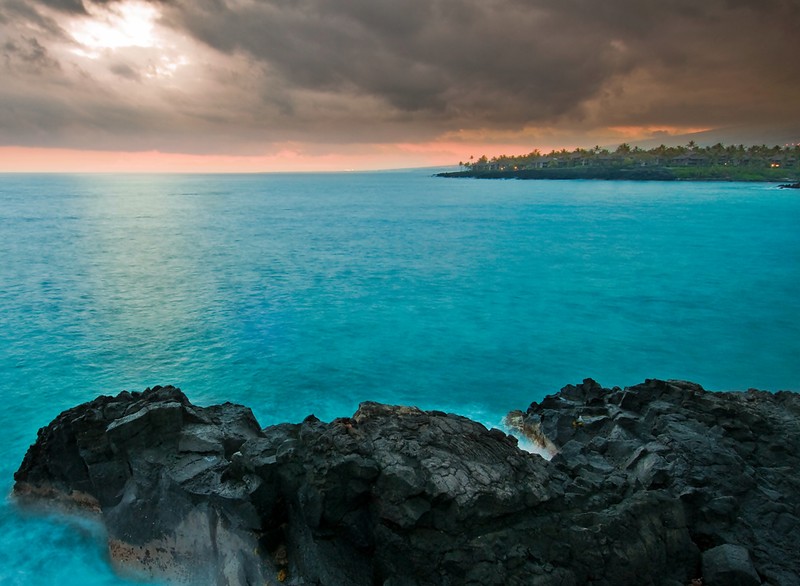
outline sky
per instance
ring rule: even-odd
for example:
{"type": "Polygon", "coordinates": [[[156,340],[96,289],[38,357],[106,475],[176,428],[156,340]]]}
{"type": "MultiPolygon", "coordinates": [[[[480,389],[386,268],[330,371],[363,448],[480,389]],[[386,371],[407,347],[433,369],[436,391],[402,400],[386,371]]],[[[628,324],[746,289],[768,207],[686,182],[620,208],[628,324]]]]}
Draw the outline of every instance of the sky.
{"type": "Polygon", "coordinates": [[[328,171],[454,165],[471,157],[644,141],[685,143],[688,136],[706,142],[783,144],[800,141],[799,0],[0,0],[0,171],[212,171],[219,172],[328,171]]]}

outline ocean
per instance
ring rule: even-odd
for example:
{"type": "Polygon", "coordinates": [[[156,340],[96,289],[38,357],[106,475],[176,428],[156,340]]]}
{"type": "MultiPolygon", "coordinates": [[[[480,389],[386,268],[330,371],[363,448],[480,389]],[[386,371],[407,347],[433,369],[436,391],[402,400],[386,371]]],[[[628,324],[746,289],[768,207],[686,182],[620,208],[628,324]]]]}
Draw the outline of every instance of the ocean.
{"type": "MultiPolygon", "coordinates": [[[[250,406],[262,425],[301,420],[312,413],[324,420],[351,415],[360,401],[369,400],[456,412],[498,427],[504,414],[590,376],[605,386],[637,384],[647,378],[686,378],[713,390],[800,389],[800,193],[770,184],[722,183],[458,180],[433,177],[431,170],[374,173],[233,175],[0,175],[0,488],[9,496],[15,472],[37,431],[63,410],[100,395],[174,383],[200,406],[231,400],[250,406]]],[[[100,532],[90,524],[20,511],[9,497],[0,502],[0,584],[113,586],[127,583],[109,569],[100,532]]]]}

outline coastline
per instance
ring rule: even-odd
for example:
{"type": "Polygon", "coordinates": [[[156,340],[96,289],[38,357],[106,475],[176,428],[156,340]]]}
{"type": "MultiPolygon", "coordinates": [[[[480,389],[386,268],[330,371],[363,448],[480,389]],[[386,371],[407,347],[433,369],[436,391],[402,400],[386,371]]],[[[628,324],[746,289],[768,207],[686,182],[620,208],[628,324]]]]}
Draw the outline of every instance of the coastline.
{"type": "Polygon", "coordinates": [[[780,172],[770,169],[753,170],[729,168],[718,169],[710,168],[635,167],[634,167],[627,168],[553,168],[510,170],[487,170],[475,171],[471,170],[437,173],[435,177],[454,178],[543,180],[588,180],[627,181],[684,181],[702,182],[721,181],[725,182],[780,183],[787,188],[797,188],[799,175],[786,175],[784,170],[780,172]]]}

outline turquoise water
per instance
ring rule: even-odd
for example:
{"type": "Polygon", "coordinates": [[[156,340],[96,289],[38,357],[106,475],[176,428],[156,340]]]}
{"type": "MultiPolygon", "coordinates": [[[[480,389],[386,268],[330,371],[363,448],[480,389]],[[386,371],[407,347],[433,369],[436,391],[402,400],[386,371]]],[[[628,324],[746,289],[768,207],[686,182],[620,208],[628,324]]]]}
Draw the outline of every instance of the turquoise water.
{"type": "MultiPolygon", "coordinates": [[[[456,411],[497,426],[503,414],[590,375],[606,386],[635,384],[647,377],[692,379],[711,389],[800,389],[800,194],[767,184],[486,181],[438,179],[419,171],[336,175],[169,176],[0,176],[0,425],[0,487],[9,494],[14,472],[37,431],[63,410],[97,395],[174,383],[201,405],[229,400],[250,405],[263,425],[314,414],[325,420],[351,414],[363,399],[456,411]]],[[[106,566],[101,540],[93,528],[20,513],[9,501],[0,506],[0,584],[124,585],[106,566]]]]}

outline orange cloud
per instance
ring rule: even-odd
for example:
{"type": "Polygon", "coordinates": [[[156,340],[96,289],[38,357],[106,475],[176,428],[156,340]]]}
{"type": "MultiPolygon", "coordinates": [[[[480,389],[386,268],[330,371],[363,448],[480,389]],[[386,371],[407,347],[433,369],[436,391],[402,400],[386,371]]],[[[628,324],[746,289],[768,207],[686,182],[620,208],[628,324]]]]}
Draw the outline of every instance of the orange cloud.
{"type": "Polygon", "coordinates": [[[690,127],[668,126],[616,126],[608,128],[608,131],[615,134],[617,138],[628,140],[641,140],[661,136],[667,137],[692,134],[704,132],[711,130],[711,127],[690,127]]]}

